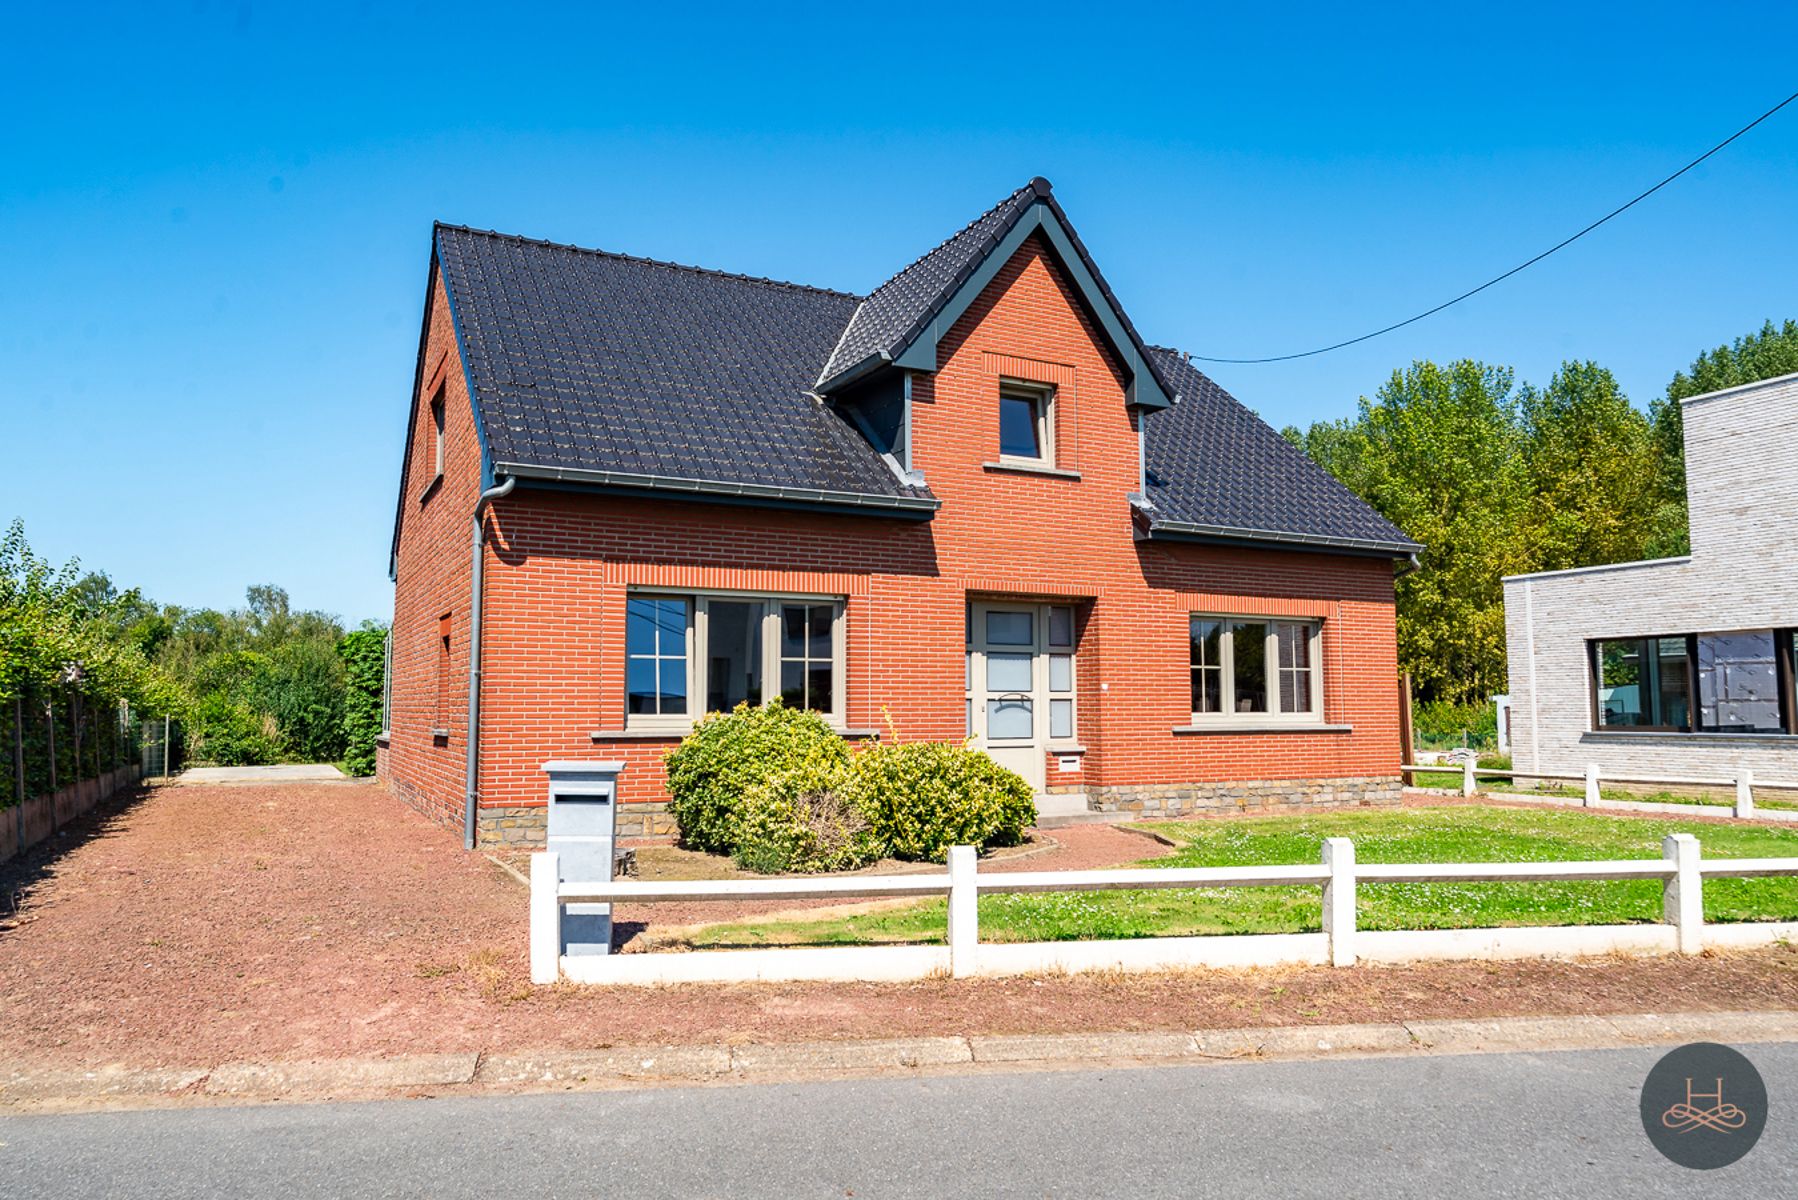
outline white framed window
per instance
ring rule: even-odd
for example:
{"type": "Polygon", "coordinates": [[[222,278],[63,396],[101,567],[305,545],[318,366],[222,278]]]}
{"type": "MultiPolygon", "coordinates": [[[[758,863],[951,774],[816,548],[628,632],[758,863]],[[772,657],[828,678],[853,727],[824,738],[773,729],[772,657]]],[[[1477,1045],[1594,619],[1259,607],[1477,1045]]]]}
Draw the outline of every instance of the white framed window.
{"type": "Polygon", "coordinates": [[[627,598],[626,641],[626,729],[683,732],[704,712],[728,711],[740,703],[759,704],[778,698],[788,706],[818,711],[836,727],[844,725],[844,602],[833,597],[780,597],[732,593],[669,594],[633,591],[627,598]]]}
{"type": "Polygon", "coordinates": [[[1053,467],[1055,460],[1053,407],[1055,393],[1053,387],[1002,379],[999,391],[999,461],[1053,467]]]}
{"type": "Polygon", "coordinates": [[[1273,721],[1322,722],[1321,623],[1317,621],[1197,614],[1190,618],[1191,709],[1194,723],[1254,723],[1273,721]]]}

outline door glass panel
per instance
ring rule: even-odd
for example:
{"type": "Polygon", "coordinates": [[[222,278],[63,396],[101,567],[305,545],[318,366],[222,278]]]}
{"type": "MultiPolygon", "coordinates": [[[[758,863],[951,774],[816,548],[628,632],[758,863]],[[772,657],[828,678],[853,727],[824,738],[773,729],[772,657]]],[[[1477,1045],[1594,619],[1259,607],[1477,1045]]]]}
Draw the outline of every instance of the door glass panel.
{"type": "Polygon", "coordinates": [[[1033,735],[1033,702],[1029,700],[1009,699],[988,699],[987,704],[987,735],[989,739],[1030,739],[1033,735]]]}
{"type": "Polygon", "coordinates": [[[1034,614],[1030,612],[1003,611],[989,610],[986,615],[986,640],[990,645],[1027,646],[1034,644],[1034,614]]]}
{"type": "Polygon", "coordinates": [[[707,609],[707,711],[728,711],[743,702],[755,704],[761,702],[762,626],[762,605],[758,602],[711,600],[707,609]]]}
{"type": "Polygon", "coordinates": [[[993,691],[1026,692],[1032,689],[1032,654],[996,652],[987,654],[987,689],[993,691]]]}
{"type": "Polygon", "coordinates": [[[1051,646],[1060,647],[1073,647],[1073,611],[1070,607],[1056,606],[1049,609],[1048,641],[1051,646]]]}
{"type": "Polygon", "coordinates": [[[1051,699],[1050,704],[1050,736],[1054,738],[1067,738],[1073,736],[1073,701],[1065,699],[1051,699]]]}
{"type": "Polygon", "coordinates": [[[1050,655],[1049,660],[1049,684],[1051,691],[1060,692],[1070,691],[1072,687],[1072,657],[1068,655],[1050,655]]]}

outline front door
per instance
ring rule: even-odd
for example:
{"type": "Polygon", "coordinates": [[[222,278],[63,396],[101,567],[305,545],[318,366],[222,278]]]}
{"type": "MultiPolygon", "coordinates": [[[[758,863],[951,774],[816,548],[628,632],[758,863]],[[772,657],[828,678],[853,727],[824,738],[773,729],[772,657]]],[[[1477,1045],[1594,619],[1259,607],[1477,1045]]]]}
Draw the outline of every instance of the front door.
{"type": "Polygon", "coordinates": [[[976,602],[969,604],[966,679],[969,735],[999,763],[1021,775],[1038,795],[1045,792],[1047,751],[1053,741],[1073,742],[1072,609],[1067,607],[995,602],[976,602]]]}

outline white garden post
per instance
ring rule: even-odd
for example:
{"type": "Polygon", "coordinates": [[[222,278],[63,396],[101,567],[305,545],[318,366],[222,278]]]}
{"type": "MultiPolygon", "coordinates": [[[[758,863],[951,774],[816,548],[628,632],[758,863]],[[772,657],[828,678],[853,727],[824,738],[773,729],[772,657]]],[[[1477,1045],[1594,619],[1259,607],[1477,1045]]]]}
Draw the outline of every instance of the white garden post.
{"type": "Polygon", "coordinates": [[[1473,759],[1466,759],[1463,764],[1463,774],[1461,788],[1461,794],[1465,797],[1472,797],[1476,791],[1475,765],[1473,759]]]}
{"type": "Polygon", "coordinates": [[[1752,771],[1747,768],[1742,768],[1737,775],[1735,786],[1734,816],[1741,818],[1753,817],[1755,813],[1752,785],[1752,771]]]}
{"type": "Polygon", "coordinates": [[[561,926],[562,907],[559,896],[559,856],[550,850],[531,855],[529,907],[530,969],[531,982],[539,984],[555,983],[559,978],[562,935],[561,926]]]}
{"type": "Polygon", "coordinates": [[[1595,764],[1587,764],[1585,771],[1585,780],[1584,805],[1588,807],[1594,807],[1598,805],[1600,800],[1599,783],[1599,766],[1595,764]]]}
{"type": "Polygon", "coordinates": [[[1330,874],[1323,886],[1322,926],[1328,943],[1331,964],[1335,966],[1350,966],[1355,963],[1356,893],[1355,850],[1350,838],[1325,838],[1322,848],[1322,861],[1330,874]]]}
{"type": "Polygon", "coordinates": [[[1675,872],[1664,882],[1663,920],[1676,928],[1676,950],[1682,954],[1698,954],[1702,948],[1703,932],[1702,879],[1700,872],[1700,844],[1692,834],[1668,834],[1663,841],[1663,857],[1675,866],[1675,872]]]}
{"type": "Polygon", "coordinates": [[[979,940],[978,909],[977,850],[969,844],[950,847],[948,858],[950,885],[948,904],[948,937],[952,976],[959,979],[975,975],[979,940]]]}

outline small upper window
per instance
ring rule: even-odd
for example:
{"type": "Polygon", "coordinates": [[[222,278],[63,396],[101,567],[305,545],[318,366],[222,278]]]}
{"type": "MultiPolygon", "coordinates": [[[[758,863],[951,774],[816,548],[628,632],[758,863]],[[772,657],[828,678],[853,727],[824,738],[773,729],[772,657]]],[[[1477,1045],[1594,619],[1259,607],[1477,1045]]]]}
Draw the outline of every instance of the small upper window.
{"type": "Polygon", "coordinates": [[[1000,458],[1047,462],[1053,460],[1051,408],[1053,393],[1046,389],[1024,385],[1004,384],[999,393],[1000,458]]]}
{"type": "Polygon", "coordinates": [[[445,400],[443,391],[440,389],[430,405],[433,430],[434,477],[442,477],[445,466],[445,400]]]}

